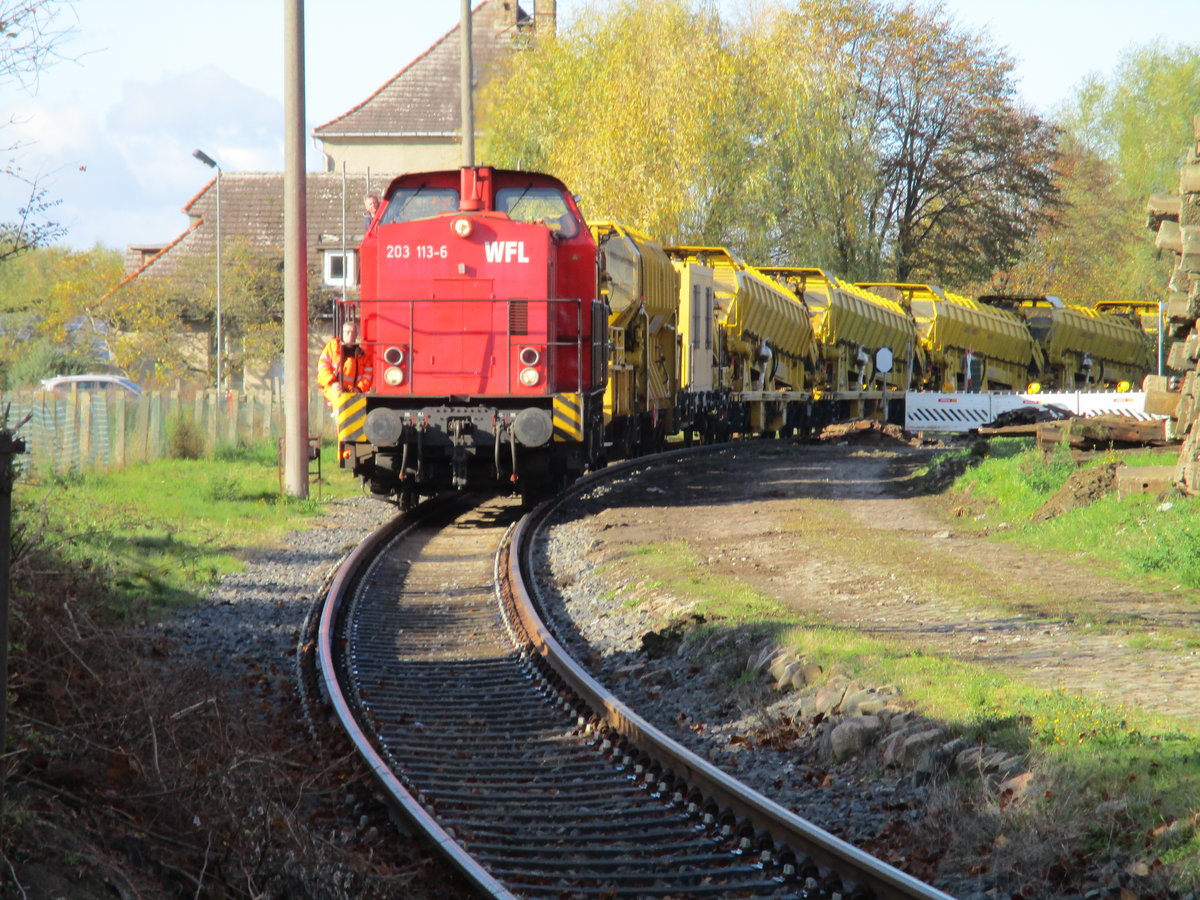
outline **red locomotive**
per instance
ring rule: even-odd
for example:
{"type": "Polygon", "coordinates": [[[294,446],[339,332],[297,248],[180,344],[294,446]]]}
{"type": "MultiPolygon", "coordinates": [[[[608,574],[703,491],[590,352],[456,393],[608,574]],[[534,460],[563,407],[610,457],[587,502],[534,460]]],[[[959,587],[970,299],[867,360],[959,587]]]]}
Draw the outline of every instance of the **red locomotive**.
{"type": "Polygon", "coordinates": [[[559,180],[544,174],[473,167],[460,170],[405,175],[392,181],[361,245],[360,340],[374,362],[374,384],[366,394],[349,396],[337,412],[344,459],[376,494],[406,502],[445,486],[461,487],[484,477],[511,483],[531,495],[575,477],[597,463],[602,453],[607,321],[604,304],[597,294],[597,247],[570,193],[559,180]]]}

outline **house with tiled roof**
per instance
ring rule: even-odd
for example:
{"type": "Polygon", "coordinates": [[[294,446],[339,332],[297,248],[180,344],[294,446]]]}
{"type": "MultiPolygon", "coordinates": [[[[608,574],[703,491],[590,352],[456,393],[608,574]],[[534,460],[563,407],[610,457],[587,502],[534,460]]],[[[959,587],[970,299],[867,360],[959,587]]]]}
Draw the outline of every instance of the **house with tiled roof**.
{"type": "MultiPolygon", "coordinates": [[[[357,247],[364,233],[363,198],[367,193],[380,193],[391,178],[404,172],[461,166],[460,89],[461,36],[457,25],[354,108],[313,130],[324,151],[326,171],[306,175],[310,304],[323,308],[322,296],[357,296],[357,247]]],[[[188,229],[167,245],[126,247],[125,278],[115,291],[145,280],[171,282],[172,290],[199,291],[201,286],[188,284],[187,273],[215,269],[217,222],[219,217],[222,247],[243,246],[283,260],[283,173],[223,172],[220,176],[220,212],[215,178],[182,208],[189,218],[188,229]]],[[[515,0],[483,0],[472,9],[472,40],[476,85],[507,54],[531,39],[536,30],[552,32],[555,26],[555,0],[537,0],[531,15],[515,0]]]]}
{"type": "MultiPolygon", "coordinates": [[[[314,137],[321,141],[328,172],[360,172],[383,170],[417,171],[459,167],[461,163],[461,39],[457,25],[359,105],[314,130],[314,137]]],[[[532,17],[513,0],[494,0],[476,6],[472,18],[474,81],[479,84],[501,59],[537,31],[554,30],[556,11],[554,0],[539,0],[532,17]]]]}

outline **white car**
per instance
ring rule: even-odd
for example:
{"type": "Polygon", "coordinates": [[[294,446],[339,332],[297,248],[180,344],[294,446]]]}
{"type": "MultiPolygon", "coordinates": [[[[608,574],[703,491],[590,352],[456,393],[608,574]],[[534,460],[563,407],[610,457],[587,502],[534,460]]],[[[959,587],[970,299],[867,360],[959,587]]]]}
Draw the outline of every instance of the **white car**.
{"type": "Polygon", "coordinates": [[[73,389],[80,391],[123,390],[135,397],[141,396],[142,390],[140,386],[124,377],[108,374],[83,374],[58,376],[41,380],[42,390],[68,393],[73,389]]]}

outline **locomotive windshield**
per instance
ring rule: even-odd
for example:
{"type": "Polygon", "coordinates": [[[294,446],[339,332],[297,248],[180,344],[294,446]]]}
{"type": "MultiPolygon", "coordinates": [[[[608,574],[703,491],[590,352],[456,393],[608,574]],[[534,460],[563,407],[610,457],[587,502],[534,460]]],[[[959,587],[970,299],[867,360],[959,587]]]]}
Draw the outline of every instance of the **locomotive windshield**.
{"type": "Polygon", "coordinates": [[[380,224],[391,224],[427,218],[443,213],[457,211],[459,204],[459,191],[455,188],[433,188],[423,185],[415,188],[402,188],[395,191],[390,198],[381,219],[380,224]]]}
{"type": "Polygon", "coordinates": [[[502,188],[496,192],[495,205],[497,210],[505,213],[514,221],[545,224],[562,238],[573,238],[578,232],[578,226],[560,191],[554,188],[529,186],[524,188],[502,188]]]}

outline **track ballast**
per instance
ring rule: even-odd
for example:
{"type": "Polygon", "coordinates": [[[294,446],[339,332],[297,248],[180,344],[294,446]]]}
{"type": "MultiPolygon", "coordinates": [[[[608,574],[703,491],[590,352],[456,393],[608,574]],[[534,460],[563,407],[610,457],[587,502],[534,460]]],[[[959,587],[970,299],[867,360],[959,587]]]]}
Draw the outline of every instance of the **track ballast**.
{"type": "MultiPolygon", "coordinates": [[[[515,499],[458,500],[424,508],[375,534],[352,555],[333,583],[323,615],[319,652],[327,693],[344,726],[395,803],[478,888],[495,897],[946,897],[939,892],[877,861],[771,803],[670,741],[595,684],[561,650],[532,610],[525,586],[510,574],[508,537],[520,511],[515,499]]],[[[514,542],[513,555],[534,523],[524,522],[514,542]]]]}

